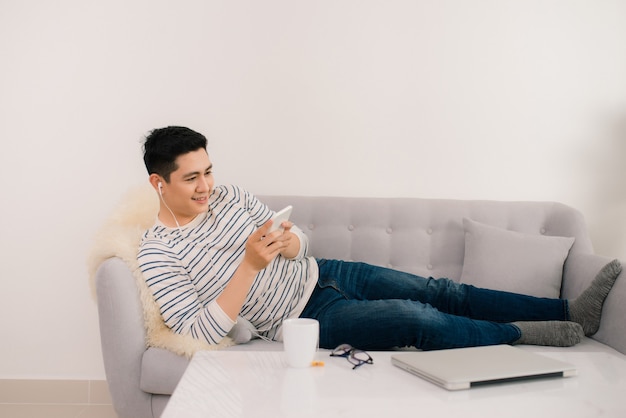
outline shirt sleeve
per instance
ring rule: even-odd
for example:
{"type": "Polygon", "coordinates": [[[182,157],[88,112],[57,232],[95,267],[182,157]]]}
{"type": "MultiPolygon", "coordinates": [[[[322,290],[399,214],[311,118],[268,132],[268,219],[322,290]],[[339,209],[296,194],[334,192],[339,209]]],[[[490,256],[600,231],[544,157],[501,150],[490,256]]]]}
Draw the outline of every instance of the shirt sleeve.
{"type": "Polygon", "coordinates": [[[267,205],[262,202],[253,194],[244,190],[239,191],[245,195],[246,208],[249,214],[250,218],[255,224],[258,228],[264,224],[271,218],[274,213],[267,205]]]}
{"type": "Polygon", "coordinates": [[[146,255],[140,259],[140,266],[147,284],[159,308],[165,324],[175,332],[183,335],[190,334],[195,338],[203,340],[211,344],[218,344],[235,324],[224,312],[215,299],[203,306],[187,272],[174,260],[166,261],[161,253],[160,260],[146,255]]]}

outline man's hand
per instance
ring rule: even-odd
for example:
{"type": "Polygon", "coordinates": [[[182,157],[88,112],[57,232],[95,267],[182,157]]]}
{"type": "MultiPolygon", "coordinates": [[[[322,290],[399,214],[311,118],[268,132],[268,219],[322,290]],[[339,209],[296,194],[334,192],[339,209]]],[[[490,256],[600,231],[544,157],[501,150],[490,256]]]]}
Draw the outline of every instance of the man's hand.
{"type": "Polygon", "coordinates": [[[293,258],[297,256],[300,250],[300,240],[295,234],[291,232],[291,228],[295,225],[289,221],[284,221],[281,225],[284,230],[282,234],[279,238],[281,240],[285,243],[285,248],[281,251],[281,255],[286,258],[293,258]]]}
{"type": "MultiPolygon", "coordinates": [[[[259,271],[263,269],[277,256],[288,247],[291,240],[291,233],[286,234],[279,230],[272,232],[268,232],[273,222],[270,220],[250,235],[246,243],[246,250],[243,262],[247,264],[249,268],[258,273],[259,271]]],[[[283,225],[289,224],[289,230],[293,224],[286,221],[283,225]]]]}

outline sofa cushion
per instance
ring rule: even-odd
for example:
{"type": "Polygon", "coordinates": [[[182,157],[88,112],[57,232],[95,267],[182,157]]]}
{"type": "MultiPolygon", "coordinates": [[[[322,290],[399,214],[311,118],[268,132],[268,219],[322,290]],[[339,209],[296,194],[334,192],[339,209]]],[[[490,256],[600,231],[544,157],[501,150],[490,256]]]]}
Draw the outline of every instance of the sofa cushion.
{"type": "Polygon", "coordinates": [[[155,394],[168,395],[172,394],[188,365],[190,360],[187,357],[176,354],[166,349],[150,347],[144,352],[141,362],[141,371],[140,388],[145,392],[155,394]]]}
{"type": "Polygon", "coordinates": [[[465,254],[461,282],[479,287],[507,291],[541,297],[559,298],[560,294],[564,263],[574,242],[574,238],[536,235],[502,229],[464,218],[463,223],[465,234],[465,254]]]}

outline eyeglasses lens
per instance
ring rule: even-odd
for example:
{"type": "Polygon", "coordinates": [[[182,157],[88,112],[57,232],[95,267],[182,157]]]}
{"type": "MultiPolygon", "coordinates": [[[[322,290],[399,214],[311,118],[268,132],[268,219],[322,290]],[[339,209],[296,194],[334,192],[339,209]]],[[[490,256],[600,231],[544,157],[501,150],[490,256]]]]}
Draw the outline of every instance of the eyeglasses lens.
{"type": "Polygon", "coordinates": [[[348,344],[342,344],[333,350],[330,355],[335,356],[345,357],[350,363],[354,365],[353,370],[360,366],[366,363],[369,364],[373,364],[373,360],[370,355],[366,352],[362,350],[356,349],[348,344]]]}

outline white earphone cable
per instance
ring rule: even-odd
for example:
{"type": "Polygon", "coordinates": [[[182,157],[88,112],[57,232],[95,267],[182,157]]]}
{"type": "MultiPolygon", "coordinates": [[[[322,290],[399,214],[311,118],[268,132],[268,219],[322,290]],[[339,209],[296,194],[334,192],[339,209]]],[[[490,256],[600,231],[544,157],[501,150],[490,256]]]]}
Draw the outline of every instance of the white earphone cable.
{"type": "Polygon", "coordinates": [[[162,192],[162,184],[160,181],[158,184],[158,189],[161,200],[172,216],[176,224],[178,229],[180,229],[181,228],[179,222],[178,222],[176,217],[173,212],[167,204],[164,199],[162,192]]]}

